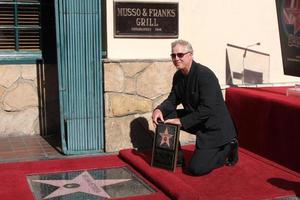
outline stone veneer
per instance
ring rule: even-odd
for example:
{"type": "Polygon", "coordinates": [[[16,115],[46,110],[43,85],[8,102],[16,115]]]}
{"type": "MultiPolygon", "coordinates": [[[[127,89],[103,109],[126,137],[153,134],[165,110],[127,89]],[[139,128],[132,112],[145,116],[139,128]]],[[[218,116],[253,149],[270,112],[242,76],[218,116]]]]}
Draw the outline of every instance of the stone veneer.
{"type": "Polygon", "coordinates": [[[0,136],[15,135],[23,135],[25,134],[30,135],[39,133],[39,115],[38,104],[37,81],[37,74],[36,65],[0,65],[0,136]]]}
{"type": "MultiPolygon", "coordinates": [[[[154,108],[166,98],[171,89],[172,77],[176,70],[176,69],[170,61],[104,61],[104,81],[105,115],[105,144],[106,152],[112,152],[117,151],[123,148],[139,148],[148,147],[153,144],[151,142],[152,137],[151,136],[154,132],[154,128],[152,124],[151,115],[154,108]]],[[[180,136],[180,141],[183,143],[194,141],[194,137],[192,135],[182,132],[180,136]]]]}
{"type": "MultiPolygon", "coordinates": [[[[109,61],[105,60],[103,63],[104,69],[104,100],[105,108],[104,112],[105,152],[114,152],[124,148],[143,148],[152,146],[152,140],[154,129],[152,124],[151,115],[154,108],[165,99],[170,91],[173,75],[176,69],[170,61],[141,61],[137,60],[123,61],[109,61]]],[[[0,65],[0,136],[12,136],[40,134],[39,107],[39,98],[37,82],[37,65],[19,65],[0,65]]],[[[182,131],[180,138],[182,143],[193,141],[195,137],[182,131]]]]}

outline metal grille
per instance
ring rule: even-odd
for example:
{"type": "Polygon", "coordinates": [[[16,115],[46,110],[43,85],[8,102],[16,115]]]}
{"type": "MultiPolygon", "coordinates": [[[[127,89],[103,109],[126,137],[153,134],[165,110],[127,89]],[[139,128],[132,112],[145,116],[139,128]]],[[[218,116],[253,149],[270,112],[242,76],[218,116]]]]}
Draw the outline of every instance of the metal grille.
{"type": "Polygon", "coordinates": [[[102,123],[102,79],[100,22],[100,1],[96,0],[56,0],[56,14],[58,51],[58,55],[60,79],[60,97],[62,110],[61,115],[62,123],[64,127],[62,130],[62,138],[64,151],[71,154],[76,153],[80,153],[94,151],[101,151],[103,138],[102,123]]]}

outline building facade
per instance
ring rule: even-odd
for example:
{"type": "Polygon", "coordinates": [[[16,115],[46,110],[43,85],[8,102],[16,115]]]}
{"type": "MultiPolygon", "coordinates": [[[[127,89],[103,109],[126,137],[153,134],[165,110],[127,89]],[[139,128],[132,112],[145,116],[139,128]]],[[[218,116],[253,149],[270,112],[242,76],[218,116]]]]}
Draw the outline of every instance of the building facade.
{"type": "MultiPolygon", "coordinates": [[[[142,148],[151,146],[153,127],[150,119],[152,111],[169,93],[173,74],[175,70],[169,57],[171,42],[177,39],[187,39],[193,44],[195,60],[211,68],[216,74],[223,89],[232,84],[246,85],[245,72],[255,71],[254,79],[250,77],[247,84],[253,86],[264,85],[293,84],[300,81],[298,77],[285,75],[283,70],[276,7],[276,2],[272,0],[261,1],[255,0],[223,0],[216,2],[205,0],[172,0],[158,1],[90,0],[84,1],[50,0],[46,1],[32,0],[20,0],[0,1],[0,120],[0,136],[11,136],[39,134],[44,136],[55,135],[62,140],[62,151],[67,154],[101,151],[112,152],[131,147],[142,148]],[[177,33],[166,36],[145,35],[145,33],[127,36],[118,35],[116,29],[120,28],[115,21],[117,13],[116,4],[120,2],[126,5],[143,5],[147,8],[160,9],[160,4],[168,4],[177,6],[177,26],[172,28],[177,29],[177,33]]],[[[193,137],[182,132],[181,139],[182,143],[193,141],[193,137]]],[[[143,27],[156,26],[153,21],[144,24],[143,27]]],[[[157,14],[157,18],[166,16],[157,14]]],[[[130,19],[126,15],[124,19],[130,19]]]]}

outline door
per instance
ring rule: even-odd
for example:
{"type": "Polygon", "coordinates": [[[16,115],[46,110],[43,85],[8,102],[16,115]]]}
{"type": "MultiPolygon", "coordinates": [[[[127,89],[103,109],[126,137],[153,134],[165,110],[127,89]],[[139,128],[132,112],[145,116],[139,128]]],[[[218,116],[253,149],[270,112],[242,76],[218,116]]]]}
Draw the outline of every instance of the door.
{"type": "Polygon", "coordinates": [[[63,153],[68,154],[80,154],[98,152],[103,151],[103,106],[102,69],[101,54],[102,50],[101,39],[101,0],[55,0],[56,22],[57,50],[58,60],[59,82],[60,112],[61,122],[61,136],[63,153]]]}

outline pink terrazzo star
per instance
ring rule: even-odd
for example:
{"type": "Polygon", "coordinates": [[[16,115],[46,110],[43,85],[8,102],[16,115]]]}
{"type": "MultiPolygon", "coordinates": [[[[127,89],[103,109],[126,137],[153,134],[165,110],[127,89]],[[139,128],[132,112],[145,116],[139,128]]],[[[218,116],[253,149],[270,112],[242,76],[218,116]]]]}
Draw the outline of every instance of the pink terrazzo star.
{"type": "Polygon", "coordinates": [[[60,196],[61,196],[78,192],[81,192],[95,195],[101,197],[110,198],[110,197],[105,191],[102,187],[105,186],[123,182],[131,180],[132,179],[110,179],[96,180],[86,171],[85,171],[73,179],[71,180],[34,180],[32,181],[50,185],[60,187],[43,199],[47,199],[55,197],[60,196]]]}
{"type": "Polygon", "coordinates": [[[168,128],[166,128],[164,133],[159,133],[161,137],[161,140],[160,145],[165,144],[169,147],[170,147],[170,139],[174,136],[170,134],[169,134],[168,130],[166,129],[168,128]]]}

